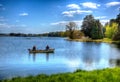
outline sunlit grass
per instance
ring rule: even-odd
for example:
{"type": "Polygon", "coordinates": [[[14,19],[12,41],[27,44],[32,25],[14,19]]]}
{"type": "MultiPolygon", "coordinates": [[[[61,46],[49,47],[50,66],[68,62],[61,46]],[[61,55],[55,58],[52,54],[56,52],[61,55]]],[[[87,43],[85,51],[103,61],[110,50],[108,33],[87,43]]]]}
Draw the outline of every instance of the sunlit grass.
{"type": "Polygon", "coordinates": [[[88,38],[85,38],[81,39],[68,39],[68,40],[81,42],[98,42],[111,43],[120,43],[120,41],[113,41],[113,40],[108,38],[98,39],[92,39],[88,38]]]}
{"type": "Polygon", "coordinates": [[[120,77],[119,79],[120,75],[120,68],[116,67],[118,68],[108,68],[100,70],[88,71],[78,70],[73,73],[68,73],[54,74],[49,76],[49,75],[42,74],[37,76],[31,76],[25,77],[21,78],[23,77],[18,77],[6,80],[2,80],[1,82],[120,82],[120,77]]]}

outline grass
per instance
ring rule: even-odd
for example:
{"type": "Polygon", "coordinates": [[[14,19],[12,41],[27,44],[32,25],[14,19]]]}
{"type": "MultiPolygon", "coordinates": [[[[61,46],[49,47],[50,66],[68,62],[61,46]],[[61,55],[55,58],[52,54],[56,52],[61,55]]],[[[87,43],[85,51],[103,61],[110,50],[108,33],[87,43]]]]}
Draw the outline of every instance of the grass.
{"type": "Polygon", "coordinates": [[[111,43],[120,43],[120,41],[114,41],[108,38],[98,39],[94,39],[96,40],[88,38],[84,38],[82,39],[68,39],[66,40],[72,41],[85,42],[98,42],[111,43]]]}
{"type": "Polygon", "coordinates": [[[35,76],[22,77],[18,77],[6,80],[2,80],[1,82],[120,82],[120,77],[119,79],[120,75],[120,68],[116,67],[117,68],[108,68],[100,70],[88,71],[78,70],[72,73],[64,73],[49,75],[51,76],[43,74],[35,76]]]}

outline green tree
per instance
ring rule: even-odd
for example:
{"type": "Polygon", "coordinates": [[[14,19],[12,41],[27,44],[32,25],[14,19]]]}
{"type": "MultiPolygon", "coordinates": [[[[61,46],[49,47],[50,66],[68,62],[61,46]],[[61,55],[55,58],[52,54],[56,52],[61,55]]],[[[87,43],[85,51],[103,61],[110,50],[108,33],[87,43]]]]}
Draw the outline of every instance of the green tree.
{"type": "Polygon", "coordinates": [[[85,36],[88,36],[93,39],[99,39],[103,38],[103,28],[99,20],[93,19],[95,18],[91,15],[87,15],[84,19],[82,25],[82,31],[84,32],[85,36]]]}
{"type": "Polygon", "coordinates": [[[96,22],[95,26],[96,24],[96,28],[98,32],[98,33],[95,34],[97,35],[96,39],[100,39],[104,37],[103,31],[104,31],[103,27],[99,20],[96,20],[95,24],[96,22]]]}
{"type": "Polygon", "coordinates": [[[85,36],[87,36],[91,38],[91,34],[92,28],[93,27],[95,23],[94,24],[95,20],[94,17],[91,15],[87,15],[83,20],[82,27],[81,25],[82,29],[83,33],[84,31],[85,36]]]}
{"type": "Polygon", "coordinates": [[[105,29],[106,28],[105,36],[108,38],[112,39],[116,34],[118,30],[118,24],[114,22],[111,23],[107,25],[106,25],[105,29]]]}
{"type": "Polygon", "coordinates": [[[114,35],[113,40],[120,40],[120,12],[118,16],[117,14],[116,22],[118,25],[118,32],[114,35]]]}
{"type": "Polygon", "coordinates": [[[98,28],[94,27],[93,27],[91,31],[92,40],[93,39],[97,39],[98,37],[98,28]]]}

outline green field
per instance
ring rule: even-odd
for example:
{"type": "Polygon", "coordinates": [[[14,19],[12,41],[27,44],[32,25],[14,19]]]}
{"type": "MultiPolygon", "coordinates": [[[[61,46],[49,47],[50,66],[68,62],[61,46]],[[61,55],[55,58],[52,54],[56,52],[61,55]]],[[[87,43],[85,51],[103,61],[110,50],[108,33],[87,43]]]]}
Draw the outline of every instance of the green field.
{"type": "Polygon", "coordinates": [[[49,76],[49,75],[42,74],[40,75],[34,76],[22,77],[18,77],[6,80],[2,80],[1,82],[120,82],[120,68],[116,67],[118,68],[108,68],[100,70],[88,71],[78,70],[72,73],[68,73],[54,74],[49,76]]]}

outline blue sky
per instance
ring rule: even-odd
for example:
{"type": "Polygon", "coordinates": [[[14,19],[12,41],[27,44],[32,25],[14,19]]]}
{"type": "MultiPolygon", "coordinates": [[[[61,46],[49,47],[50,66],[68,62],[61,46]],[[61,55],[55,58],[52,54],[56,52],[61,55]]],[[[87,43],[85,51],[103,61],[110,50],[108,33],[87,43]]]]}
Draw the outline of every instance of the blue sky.
{"type": "Polygon", "coordinates": [[[75,21],[79,28],[81,26],[83,18],[87,15],[92,14],[95,18],[100,20],[103,25],[108,21],[113,18],[116,18],[116,16],[119,12],[120,4],[120,0],[0,0],[0,33],[9,33],[14,32],[19,33],[43,33],[55,31],[61,31],[65,30],[65,25],[70,21],[75,21]]]}

